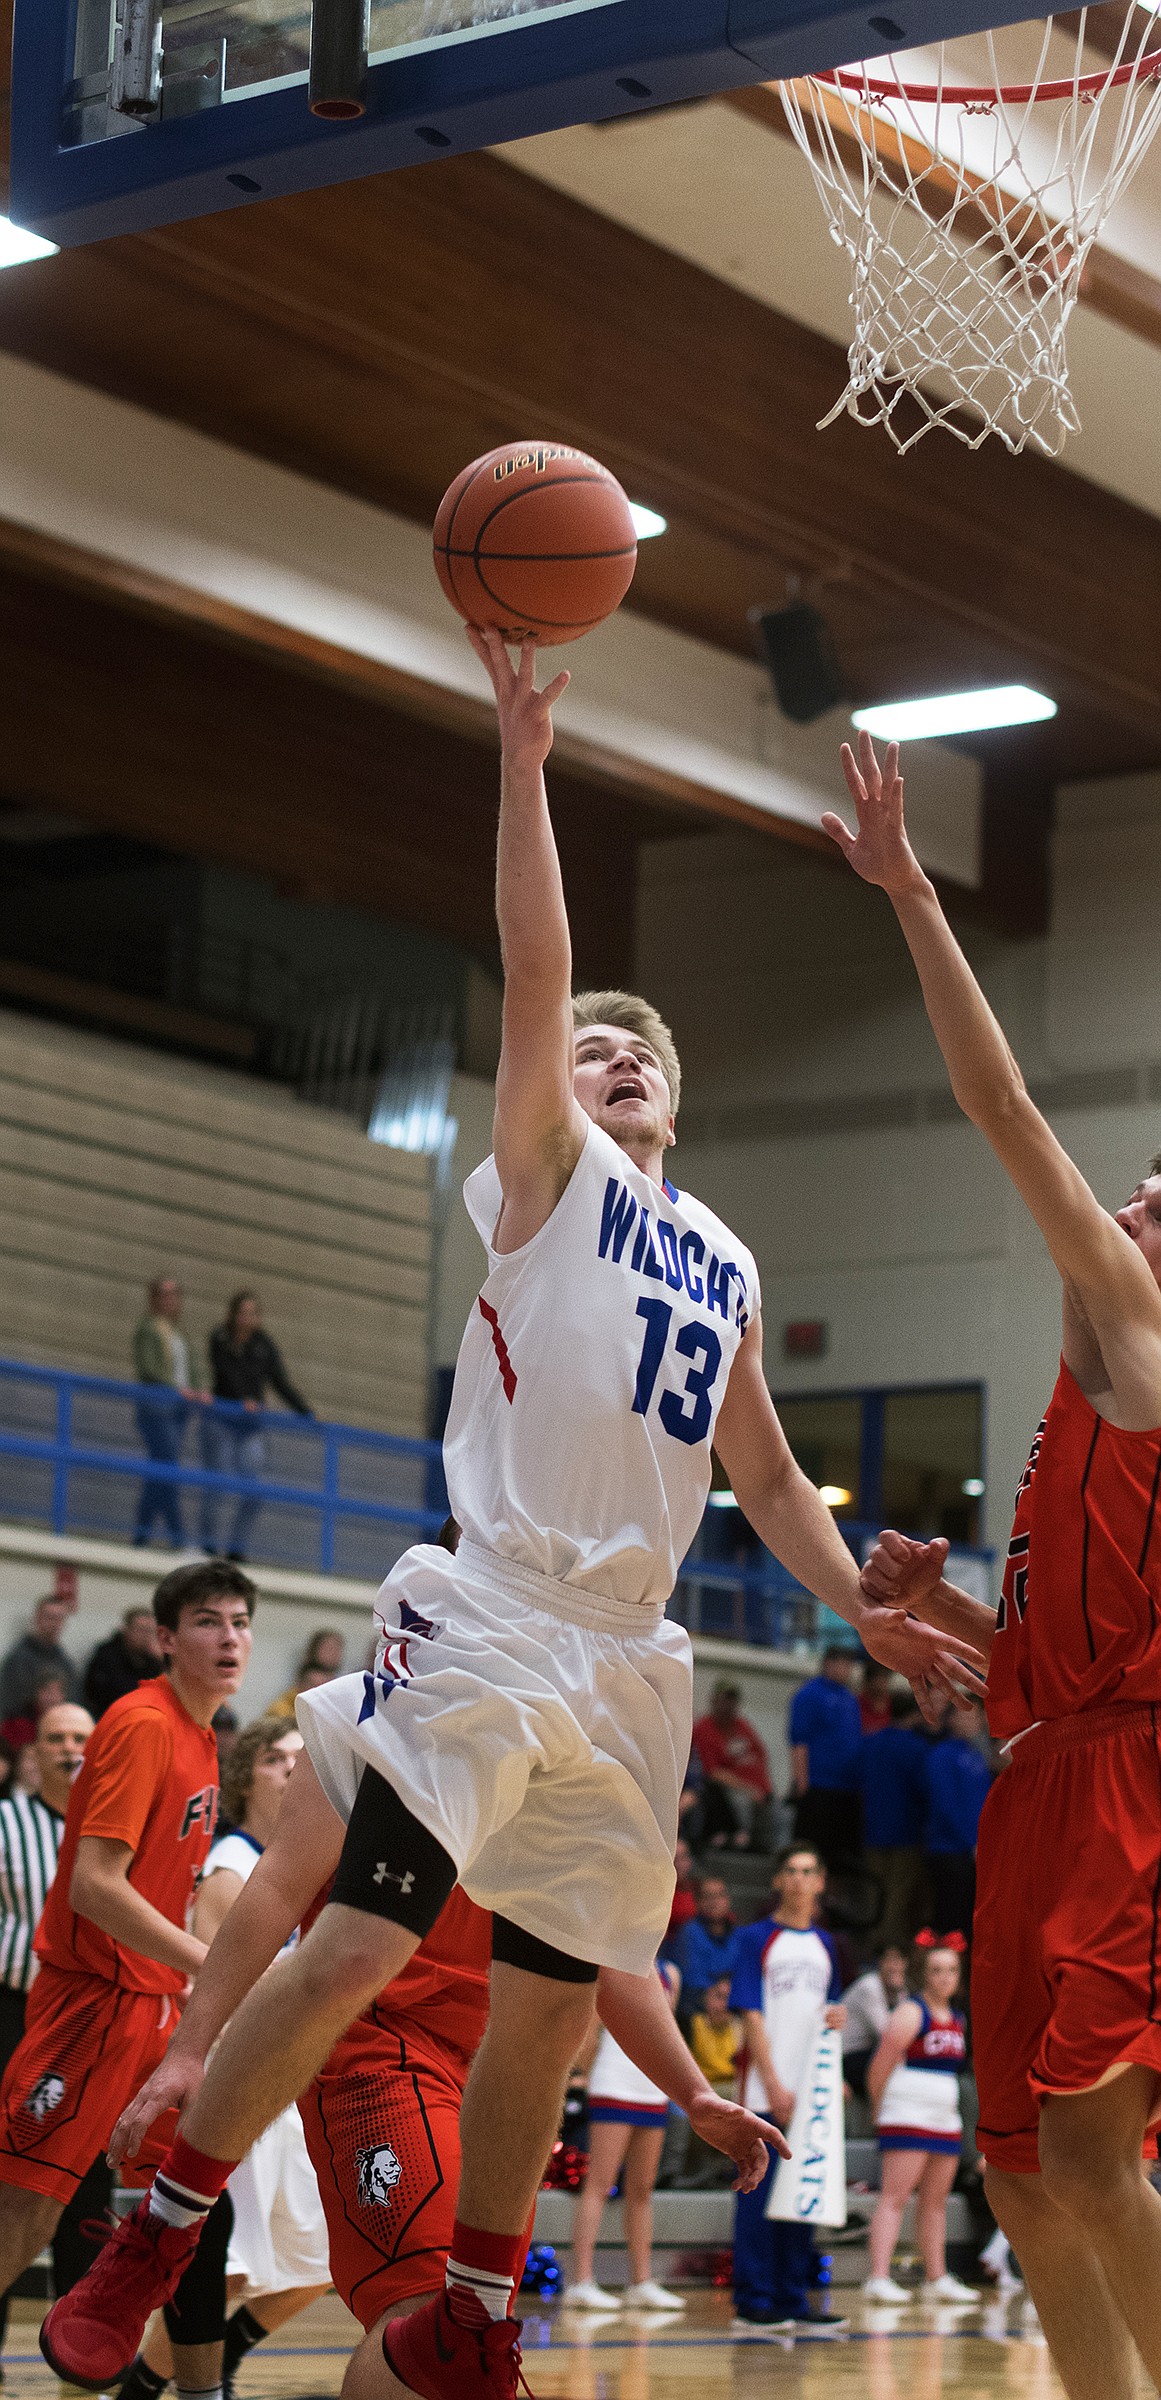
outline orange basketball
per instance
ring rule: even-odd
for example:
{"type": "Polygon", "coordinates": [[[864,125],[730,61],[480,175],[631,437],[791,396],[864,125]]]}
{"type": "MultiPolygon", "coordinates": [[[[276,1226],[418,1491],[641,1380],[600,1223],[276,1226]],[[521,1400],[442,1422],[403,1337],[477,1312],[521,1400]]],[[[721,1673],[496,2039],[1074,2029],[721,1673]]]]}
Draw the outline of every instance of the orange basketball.
{"type": "Polygon", "coordinates": [[[456,610],[471,626],[496,626],[510,642],[530,638],[549,646],[574,641],[612,614],[627,592],[635,570],[637,546],[630,504],[619,482],[592,457],[561,444],[518,442],[493,450],[464,469],[445,494],[434,527],[435,564],[443,589],[456,610]]]}

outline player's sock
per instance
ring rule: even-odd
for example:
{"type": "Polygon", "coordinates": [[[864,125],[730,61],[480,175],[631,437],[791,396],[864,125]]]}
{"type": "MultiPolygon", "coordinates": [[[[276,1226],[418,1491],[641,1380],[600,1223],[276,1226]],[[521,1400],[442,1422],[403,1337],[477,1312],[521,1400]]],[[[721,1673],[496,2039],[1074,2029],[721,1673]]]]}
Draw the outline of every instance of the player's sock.
{"type": "Polygon", "coordinates": [[[218,2159],[198,2151],[178,2134],[156,2174],[149,2198],[149,2213],[174,2228],[187,2229],[203,2222],[223,2190],[236,2162],[218,2159]]]}
{"type": "Polygon", "coordinates": [[[226,2326],[223,2355],[222,2380],[224,2394],[229,2395],[240,2360],[266,2338],[268,2329],[243,2305],[229,2319],[226,2326]]]}
{"type": "Polygon", "coordinates": [[[168,2378],[156,2372],[140,2353],[118,2387],[118,2400],[160,2400],[160,2396],[167,2388],[168,2378]]]}
{"type": "Polygon", "coordinates": [[[214,2386],[191,2390],[181,2386],[176,2387],[175,2400],[222,2400],[222,2387],[220,2383],[214,2386]]]}
{"type": "Polygon", "coordinates": [[[446,2286],[449,2314],[457,2322],[470,2327],[504,2319],[510,2316],[515,2274],[524,2236],[496,2234],[469,2227],[456,2220],[446,2271],[446,2286]]]}

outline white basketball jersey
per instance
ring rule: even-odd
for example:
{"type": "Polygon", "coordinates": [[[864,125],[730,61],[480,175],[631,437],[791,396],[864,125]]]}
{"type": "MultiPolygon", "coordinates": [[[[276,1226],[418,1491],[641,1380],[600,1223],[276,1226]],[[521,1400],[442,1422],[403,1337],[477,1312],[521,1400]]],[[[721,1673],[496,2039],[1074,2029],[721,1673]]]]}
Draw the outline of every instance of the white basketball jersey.
{"type": "Polygon", "coordinates": [[[465,1202],[488,1251],[489,1273],[461,1345],[445,1441],[445,1464],[452,1511],[469,1541],[531,1569],[629,1606],[663,1607],[701,1520],[710,1483],[713,1433],[733,1360],[759,1298],[753,1257],[712,1211],[667,1183],[663,1191],[593,1122],[563,1198],[536,1236],[512,1255],[497,1255],[491,1244],[503,1194],[492,1157],[465,1183],[465,1202]]]}

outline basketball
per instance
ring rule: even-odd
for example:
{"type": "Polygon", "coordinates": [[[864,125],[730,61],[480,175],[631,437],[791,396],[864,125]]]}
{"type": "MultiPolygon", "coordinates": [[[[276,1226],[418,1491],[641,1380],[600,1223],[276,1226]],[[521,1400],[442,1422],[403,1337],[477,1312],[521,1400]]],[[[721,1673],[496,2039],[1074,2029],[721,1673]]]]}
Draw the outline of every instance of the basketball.
{"type": "Polygon", "coordinates": [[[595,459],[565,445],[517,441],[489,452],[464,469],[446,492],[434,525],[434,553],[437,572],[449,601],[470,626],[496,626],[509,643],[531,638],[548,646],[574,641],[606,619],[625,597],[634,573],[638,545],[629,502],[617,479],[595,459]]]}

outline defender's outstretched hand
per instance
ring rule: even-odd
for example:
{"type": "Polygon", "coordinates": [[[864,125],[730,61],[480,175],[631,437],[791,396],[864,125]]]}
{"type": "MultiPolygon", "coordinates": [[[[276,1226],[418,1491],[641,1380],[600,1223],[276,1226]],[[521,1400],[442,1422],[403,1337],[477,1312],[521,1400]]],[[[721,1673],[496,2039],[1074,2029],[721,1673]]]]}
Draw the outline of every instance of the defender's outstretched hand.
{"type": "Polygon", "coordinates": [[[751,2192],[761,2183],[768,2166],[770,2148],[786,2159],[792,2155],[785,2136],[778,2127],[710,2091],[692,2100],[687,2110],[690,2124],[702,2140],[732,2160],[739,2171],[733,2189],[738,2192],[751,2192]]]}
{"type": "Polygon", "coordinates": [[[969,1643],[989,1658],[998,1620],[992,1606],[943,1580],[949,1545],[942,1536],[924,1543],[890,1529],[884,1530],[863,1564],[860,1580],[863,1593],[871,1600],[892,1607],[907,1606],[940,1632],[969,1643]]]}
{"type": "Polygon", "coordinates": [[[118,2119],[109,2144],[108,2161],[111,2166],[119,2166],[126,2157],[135,2158],[146,2135],[159,2116],[173,2109],[183,2112],[199,2090],[206,2072],[205,2062],[192,2054],[170,2051],[118,2119]]]}
{"type": "Polygon", "coordinates": [[[871,737],[865,730],[859,733],[859,754],[857,762],[850,744],[842,744],[841,757],[846,780],[857,811],[858,834],[852,834],[841,816],[829,811],[821,819],[822,828],[836,843],[861,878],[893,894],[924,878],[907,837],[903,808],[904,786],[898,765],[899,745],[893,742],[888,747],[882,770],[879,765],[871,737]]]}
{"type": "Polygon", "coordinates": [[[553,739],[552,709],[572,679],[567,670],[561,670],[541,692],[535,686],[536,643],[528,641],[521,645],[519,663],[515,668],[498,629],[467,627],[468,638],[488,672],[495,693],[504,753],[508,762],[536,769],[543,765],[551,750],[553,739]]]}
{"type": "Polygon", "coordinates": [[[974,1642],[944,1633],[910,1615],[906,1609],[869,1602],[859,1615],[855,1629],[870,1656],[908,1680],[924,1718],[938,1724],[944,1698],[984,1697],[987,1658],[974,1642]]]}

